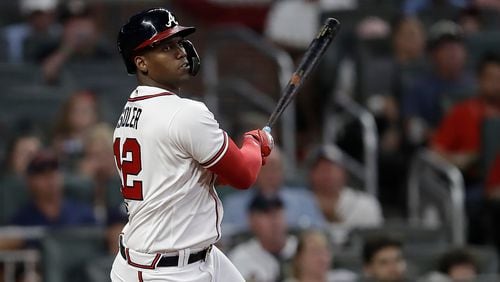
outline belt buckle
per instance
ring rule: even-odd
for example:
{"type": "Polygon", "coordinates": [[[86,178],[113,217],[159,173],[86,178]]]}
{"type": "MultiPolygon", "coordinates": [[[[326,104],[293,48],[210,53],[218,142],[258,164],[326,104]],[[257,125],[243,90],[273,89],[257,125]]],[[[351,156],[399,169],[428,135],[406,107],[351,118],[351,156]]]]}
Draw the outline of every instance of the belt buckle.
{"type": "Polygon", "coordinates": [[[205,262],[207,261],[212,249],[212,246],[214,245],[209,245],[209,247],[207,248],[204,260],[205,262]]]}

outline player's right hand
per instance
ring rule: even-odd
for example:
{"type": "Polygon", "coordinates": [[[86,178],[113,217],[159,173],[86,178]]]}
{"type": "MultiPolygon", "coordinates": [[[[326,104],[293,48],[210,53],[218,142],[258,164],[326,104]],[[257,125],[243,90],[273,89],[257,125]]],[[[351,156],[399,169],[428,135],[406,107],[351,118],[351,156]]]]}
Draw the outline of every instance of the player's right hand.
{"type": "Polygon", "coordinates": [[[266,131],[259,129],[254,129],[256,130],[249,131],[244,134],[244,138],[252,138],[257,141],[260,145],[262,161],[262,165],[265,165],[266,160],[267,156],[269,156],[271,152],[274,147],[274,140],[271,134],[266,131]]]}

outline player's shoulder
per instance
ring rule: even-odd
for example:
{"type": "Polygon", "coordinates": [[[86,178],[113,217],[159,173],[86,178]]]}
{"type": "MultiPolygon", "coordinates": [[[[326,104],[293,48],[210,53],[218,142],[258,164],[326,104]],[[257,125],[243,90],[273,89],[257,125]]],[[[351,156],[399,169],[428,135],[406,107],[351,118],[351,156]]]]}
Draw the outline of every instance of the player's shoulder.
{"type": "Polygon", "coordinates": [[[187,98],[180,98],[178,104],[176,107],[176,113],[175,115],[177,119],[185,120],[192,120],[194,121],[193,117],[203,118],[204,117],[213,118],[213,114],[211,112],[203,102],[194,100],[187,98]]]}
{"type": "Polygon", "coordinates": [[[195,100],[189,98],[185,98],[179,97],[179,102],[182,107],[189,110],[193,110],[208,111],[208,109],[206,105],[201,101],[195,100]]]}

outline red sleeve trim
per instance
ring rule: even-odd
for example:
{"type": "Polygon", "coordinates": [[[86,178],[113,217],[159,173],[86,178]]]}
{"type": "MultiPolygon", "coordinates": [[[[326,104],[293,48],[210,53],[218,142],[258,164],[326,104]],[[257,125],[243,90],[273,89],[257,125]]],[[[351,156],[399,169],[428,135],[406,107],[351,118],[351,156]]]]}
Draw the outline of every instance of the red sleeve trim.
{"type": "Polygon", "coordinates": [[[208,168],[216,164],[223,156],[226,152],[228,147],[228,137],[226,132],[223,132],[223,143],[221,147],[213,157],[206,162],[205,162],[201,164],[203,167],[208,168]]]}

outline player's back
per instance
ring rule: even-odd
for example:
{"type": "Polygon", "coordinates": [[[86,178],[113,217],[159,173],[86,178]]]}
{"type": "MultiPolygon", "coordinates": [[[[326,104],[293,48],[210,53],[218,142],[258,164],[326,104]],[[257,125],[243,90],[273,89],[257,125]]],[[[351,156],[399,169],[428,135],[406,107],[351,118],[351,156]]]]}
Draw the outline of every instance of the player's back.
{"type": "Polygon", "coordinates": [[[219,154],[220,146],[224,147],[226,136],[219,128],[208,109],[201,103],[181,98],[174,94],[159,88],[140,86],[133,92],[125,106],[117,124],[114,135],[114,151],[118,170],[122,180],[122,192],[129,211],[129,222],[124,229],[124,242],[126,246],[137,251],[149,253],[166,252],[187,248],[203,248],[215,242],[220,236],[220,223],[222,216],[221,204],[213,188],[214,175],[205,168],[219,154]],[[213,134],[214,138],[206,140],[208,134],[213,134]]]}

